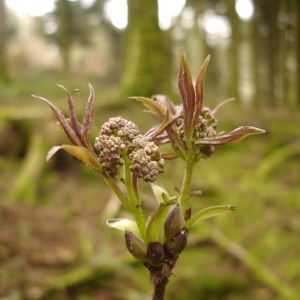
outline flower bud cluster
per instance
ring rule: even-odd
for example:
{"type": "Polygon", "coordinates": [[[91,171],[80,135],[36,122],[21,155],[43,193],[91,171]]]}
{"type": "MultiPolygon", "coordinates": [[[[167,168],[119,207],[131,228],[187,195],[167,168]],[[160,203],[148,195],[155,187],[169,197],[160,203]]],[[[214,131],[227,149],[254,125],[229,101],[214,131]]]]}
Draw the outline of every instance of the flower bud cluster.
{"type": "Polygon", "coordinates": [[[133,122],[126,120],[121,117],[117,117],[113,118],[110,118],[108,122],[104,123],[98,136],[95,141],[95,148],[99,153],[99,162],[110,176],[114,177],[118,175],[118,170],[120,166],[124,165],[124,160],[122,156],[126,154],[132,163],[130,167],[131,173],[136,173],[139,178],[143,178],[147,182],[154,182],[159,174],[163,172],[164,162],[159,149],[156,145],[141,134],[137,126],[133,122]]]}
{"type": "MultiPolygon", "coordinates": [[[[194,129],[193,135],[193,139],[195,142],[208,137],[215,137],[217,134],[216,129],[218,125],[217,120],[209,108],[203,107],[201,110],[198,121],[194,129]]],[[[198,155],[202,154],[206,158],[213,154],[216,148],[212,145],[197,145],[197,150],[200,152],[196,154],[198,155]]],[[[184,127],[183,116],[178,118],[175,124],[177,132],[180,138],[184,141],[184,127]]]]}
{"type": "Polygon", "coordinates": [[[164,160],[161,156],[160,150],[157,145],[152,142],[148,141],[144,136],[140,135],[134,140],[139,144],[138,147],[139,149],[129,154],[129,159],[133,162],[132,166],[130,166],[130,170],[134,173],[136,173],[139,178],[143,178],[147,182],[154,182],[159,174],[163,172],[164,164],[164,160]]]}

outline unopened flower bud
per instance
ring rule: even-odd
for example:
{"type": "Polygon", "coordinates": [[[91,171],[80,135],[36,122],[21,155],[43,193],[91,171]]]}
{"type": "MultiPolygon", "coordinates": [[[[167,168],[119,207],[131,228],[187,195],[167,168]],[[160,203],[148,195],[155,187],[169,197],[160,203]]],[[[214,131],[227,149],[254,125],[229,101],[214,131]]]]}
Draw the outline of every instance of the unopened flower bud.
{"type": "Polygon", "coordinates": [[[102,125],[99,136],[95,139],[95,148],[99,153],[99,161],[101,165],[108,174],[110,176],[114,177],[118,175],[119,167],[124,165],[124,161],[122,157],[126,149],[126,154],[132,163],[130,167],[131,172],[135,173],[137,176],[147,182],[154,182],[159,174],[163,172],[164,164],[164,160],[158,147],[156,144],[140,133],[139,129],[133,122],[126,120],[121,117],[110,118],[110,120],[102,125]]]}
{"type": "Polygon", "coordinates": [[[121,137],[124,141],[126,139],[130,140],[133,140],[140,132],[138,128],[134,123],[123,118],[119,116],[120,117],[114,117],[109,119],[109,121],[104,123],[101,128],[100,135],[106,135],[110,136],[112,135],[121,137]]]}
{"type": "MultiPolygon", "coordinates": [[[[136,150],[129,154],[129,159],[134,163],[130,166],[130,170],[134,173],[136,173],[139,178],[143,178],[144,181],[149,182],[154,182],[159,174],[163,172],[164,164],[164,160],[161,156],[161,154],[158,147],[152,142],[147,141],[143,148],[136,150]]],[[[145,141],[145,138],[141,139],[141,143],[145,141]]]]}

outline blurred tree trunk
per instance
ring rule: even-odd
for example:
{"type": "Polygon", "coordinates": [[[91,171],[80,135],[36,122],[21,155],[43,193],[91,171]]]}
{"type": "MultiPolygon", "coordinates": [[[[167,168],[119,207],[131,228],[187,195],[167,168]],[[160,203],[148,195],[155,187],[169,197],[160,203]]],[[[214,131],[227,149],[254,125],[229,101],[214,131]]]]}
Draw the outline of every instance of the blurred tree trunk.
{"type": "MultiPolygon", "coordinates": [[[[261,46],[260,48],[261,42],[261,38],[259,34],[259,20],[258,16],[259,14],[256,9],[256,11],[250,24],[251,30],[250,38],[251,48],[251,55],[250,62],[251,60],[251,65],[254,91],[253,92],[253,97],[251,101],[251,105],[255,108],[258,108],[261,104],[261,98],[262,100],[261,88],[260,69],[261,63],[261,46]]],[[[254,0],[253,3],[256,8],[258,7],[257,1],[260,1],[258,0],[254,0]]]]}
{"type": "Polygon", "coordinates": [[[6,51],[6,12],[4,0],[0,0],[0,82],[5,82],[8,80],[7,67],[6,60],[7,62],[6,51]]]}
{"type": "Polygon", "coordinates": [[[277,63],[278,59],[278,34],[277,23],[279,3],[278,1],[273,1],[269,0],[260,2],[262,21],[262,32],[264,39],[264,57],[263,59],[266,63],[266,88],[264,98],[268,106],[277,106],[278,100],[277,89],[275,89],[277,83],[278,71],[277,63]]]}
{"type": "Polygon", "coordinates": [[[290,88],[288,82],[288,78],[287,74],[289,73],[287,68],[288,48],[288,43],[286,37],[286,32],[288,29],[288,22],[286,22],[284,16],[288,15],[288,7],[289,1],[283,1],[281,0],[279,4],[279,10],[278,27],[279,35],[278,39],[279,45],[278,44],[279,49],[278,66],[278,77],[277,92],[280,105],[288,104],[288,99],[286,97],[290,88]]]}
{"type": "Polygon", "coordinates": [[[296,70],[296,86],[297,90],[296,95],[296,104],[299,109],[300,107],[300,4],[299,0],[293,0],[292,10],[293,9],[295,8],[295,16],[294,31],[296,43],[296,65],[297,63],[296,70]]]}
{"type": "Polygon", "coordinates": [[[123,82],[122,94],[127,96],[132,95],[139,95],[150,96],[156,93],[166,93],[169,91],[171,82],[170,78],[171,62],[171,47],[168,33],[161,30],[158,24],[158,4],[156,0],[150,1],[128,0],[128,26],[126,32],[124,65],[122,82],[123,82]]]}
{"type": "Polygon", "coordinates": [[[70,70],[70,53],[71,45],[70,22],[70,17],[71,9],[70,4],[68,0],[59,0],[56,2],[57,8],[57,14],[58,26],[59,26],[57,34],[63,66],[63,72],[67,74],[70,70]]]}
{"type": "Polygon", "coordinates": [[[235,9],[235,0],[228,0],[228,14],[231,24],[231,38],[229,50],[230,71],[229,88],[229,93],[230,97],[236,98],[236,101],[240,102],[239,93],[239,37],[239,27],[240,29],[239,19],[237,13],[235,9]]]}
{"type": "MultiPolygon", "coordinates": [[[[291,62],[297,62],[297,56],[299,53],[297,43],[297,31],[299,35],[299,20],[296,16],[300,17],[299,12],[300,8],[299,1],[289,0],[281,0],[280,2],[278,22],[279,32],[279,79],[280,103],[287,107],[292,109],[299,108],[298,96],[299,80],[297,69],[297,65],[291,66],[291,62]],[[298,5],[298,11],[296,6],[296,5],[298,5]]],[[[299,67],[299,59],[298,61],[298,69],[299,67]]]]}

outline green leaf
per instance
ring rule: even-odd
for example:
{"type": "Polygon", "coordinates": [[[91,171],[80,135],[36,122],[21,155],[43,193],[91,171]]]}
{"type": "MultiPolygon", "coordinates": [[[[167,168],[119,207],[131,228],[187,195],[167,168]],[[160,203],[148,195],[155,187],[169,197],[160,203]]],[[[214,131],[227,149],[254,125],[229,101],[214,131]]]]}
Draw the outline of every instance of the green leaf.
{"type": "Polygon", "coordinates": [[[187,220],[185,225],[188,230],[195,224],[206,219],[220,214],[228,211],[232,211],[236,210],[236,206],[234,205],[223,205],[219,206],[214,206],[206,208],[194,214],[191,218],[187,220]]]}
{"type": "Polygon", "coordinates": [[[106,221],[106,225],[112,228],[115,228],[125,232],[126,231],[131,232],[137,236],[140,236],[138,228],[136,222],[132,220],[123,218],[112,218],[114,219],[109,219],[106,221]]]}
{"type": "Polygon", "coordinates": [[[165,202],[165,198],[164,196],[165,194],[168,198],[169,196],[169,195],[167,191],[162,184],[159,184],[151,183],[152,190],[156,199],[158,202],[158,204],[163,203],[165,202]]]}
{"type": "Polygon", "coordinates": [[[167,216],[170,209],[170,205],[162,203],[160,205],[152,217],[148,226],[146,234],[146,241],[147,243],[156,242],[163,243],[164,235],[164,224],[167,216]]]}
{"type": "Polygon", "coordinates": [[[90,167],[98,172],[103,172],[102,166],[99,163],[96,157],[87,149],[83,147],[70,145],[62,145],[60,146],[56,146],[52,147],[48,153],[46,160],[49,161],[54,154],[59,150],[62,149],[66,151],[70,154],[83,162],[90,167]]]}

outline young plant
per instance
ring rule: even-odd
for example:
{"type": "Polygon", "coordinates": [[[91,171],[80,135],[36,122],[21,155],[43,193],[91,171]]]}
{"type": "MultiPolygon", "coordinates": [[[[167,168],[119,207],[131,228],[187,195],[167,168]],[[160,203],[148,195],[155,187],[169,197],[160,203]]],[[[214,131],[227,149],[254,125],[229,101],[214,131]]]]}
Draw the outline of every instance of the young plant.
{"type": "Polygon", "coordinates": [[[119,116],[110,119],[102,125],[99,135],[95,140],[94,145],[90,144],[90,133],[93,121],[94,91],[90,84],[90,93],[82,124],[77,119],[74,102],[71,95],[64,87],[60,86],[67,92],[69,108],[69,118],[65,117],[59,108],[47,99],[35,96],[48,104],[56,116],[62,128],[73,145],[54,146],[48,153],[47,161],[61,148],[80,160],[100,175],[116,195],[127,212],[132,215],[132,219],[107,219],[107,226],[123,230],[125,237],[125,241],[128,251],[150,271],[150,278],[154,286],[153,299],[158,300],[164,299],[165,289],[173,269],[180,254],[186,246],[189,232],[196,223],[208,218],[227,211],[232,211],[236,209],[235,205],[224,205],[208,207],[194,213],[190,201],[191,192],[190,188],[194,165],[201,159],[209,158],[215,151],[218,146],[234,143],[252,134],[263,134],[264,130],[250,126],[242,126],[228,133],[217,133],[218,122],[216,118],[216,114],[225,101],[212,110],[203,106],[203,80],[210,57],[206,57],[194,84],[192,78],[188,62],[184,51],[180,51],[180,65],[178,81],[178,85],[183,105],[175,105],[168,97],[160,95],[152,98],[136,97],[131,98],[143,103],[161,122],[143,135],[134,123],[119,116]],[[165,188],[155,183],[159,175],[164,172],[164,166],[166,161],[179,158],[186,162],[181,187],[175,196],[171,196],[165,188]],[[150,183],[157,201],[157,209],[151,213],[146,221],[144,216],[143,201],[140,196],[138,187],[140,179],[150,183]],[[167,143],[171,145],[173,153],[161,153],[159,146],[167,143]]]}

